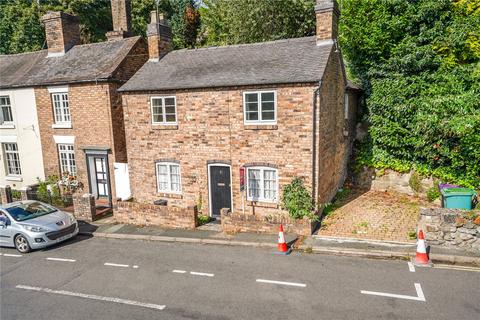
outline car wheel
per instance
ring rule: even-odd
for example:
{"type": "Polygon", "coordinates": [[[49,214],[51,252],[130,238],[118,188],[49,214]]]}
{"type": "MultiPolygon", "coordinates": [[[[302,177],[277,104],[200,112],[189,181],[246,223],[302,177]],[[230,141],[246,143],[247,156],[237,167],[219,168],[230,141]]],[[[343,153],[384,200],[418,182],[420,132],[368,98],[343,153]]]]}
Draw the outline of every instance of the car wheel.
{"type": "Polygon", "coordinates": [[[21,253],[27,253],[31,251],[30,245],[29,245],[28,241],[25,236],[21,235],[17,235],[15,238],[14,243],[15,241],[15,248],[21,253]]]}

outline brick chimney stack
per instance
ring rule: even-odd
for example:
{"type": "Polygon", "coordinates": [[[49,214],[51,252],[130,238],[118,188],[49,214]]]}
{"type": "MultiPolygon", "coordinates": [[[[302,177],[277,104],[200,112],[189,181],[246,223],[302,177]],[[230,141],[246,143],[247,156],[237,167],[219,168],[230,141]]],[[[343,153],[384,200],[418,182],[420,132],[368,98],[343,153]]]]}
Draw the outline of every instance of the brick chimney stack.
{"type": "Polygon", "coordinates": [[[151,21],[147,28],[148,45],[149,55],[149,59],[152,61],[157,61],[170,51],[173,49],[172,38],[172,31],[166,20],[164,18],[163,14],[159,14],[155,11],[151,11],[151,21]]]}
{"type": "Polygon", "coordinates": [[[48,56],[50,57],[63,55],[74,46],[80,44],[80,34],[79,21],[78,17],[63,12],[55,11],[49,11],[43,16],[41,20],[45,27],[47,45],[48,47],[48,56]]]}
{"type": "Polygon", "coordinates": [[[131,0],[111,0],[111,7],[113,26],[113,31],[106,32],[107,41],[119,40],[131,36],[131,0]]]}
{"type": "Polygon", "coordinates": [[[316,34],[317,44],[327,40],[335,41],[338,37],[338,27],[340,12],[337,1],[335,0],[316,0],[315,12],[316,14],[316,34]]]}

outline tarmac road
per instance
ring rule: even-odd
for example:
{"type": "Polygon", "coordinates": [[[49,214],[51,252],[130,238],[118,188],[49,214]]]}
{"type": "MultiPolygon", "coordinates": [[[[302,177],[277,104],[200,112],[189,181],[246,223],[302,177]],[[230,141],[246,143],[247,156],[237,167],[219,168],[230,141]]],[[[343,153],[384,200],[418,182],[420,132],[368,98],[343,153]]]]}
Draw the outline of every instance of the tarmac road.
{"type": "Polygon", "coordinates": [[[288,256],[275,255],[271,249],[240,247],[91,238],[80,236],[73,240],[47,250],[19,255],[14,249],[0,248],[1,319],[37,320],[44,319],[244,319],[480,319],[480,272],[431,268],[413,268],[404,261],[390,261],[301,253],[295,252],[288,256]]]}

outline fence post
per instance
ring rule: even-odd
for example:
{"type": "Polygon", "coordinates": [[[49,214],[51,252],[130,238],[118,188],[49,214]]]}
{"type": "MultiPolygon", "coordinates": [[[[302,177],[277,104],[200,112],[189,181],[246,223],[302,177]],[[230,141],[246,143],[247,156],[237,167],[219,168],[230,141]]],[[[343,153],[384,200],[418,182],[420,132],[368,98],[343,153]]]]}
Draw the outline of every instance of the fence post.
{"type": "Polygon", "coordinates": [[[11,188],[9,185],[4,186],[6,187],[0,187],[0,199],[3,204],[9,203],[13,201],[12,197],[11,188]]]}
{"type": "Polygon", "coordinates": [[[78,219],[89,221],[93,221],[95,217],[96,210],[95,205],[95,199],[93,195],[88,193],[83,195],[75,193],[72,196],[74,211],[74,216],[78,219]]]}
{"type": "Polygon", "coordinates": [[[31,188],[29,187],[25,187],[20,190],[21,195],[21,199],[22,201],[29,200],[29,193],[31,190],[31,188]]]}

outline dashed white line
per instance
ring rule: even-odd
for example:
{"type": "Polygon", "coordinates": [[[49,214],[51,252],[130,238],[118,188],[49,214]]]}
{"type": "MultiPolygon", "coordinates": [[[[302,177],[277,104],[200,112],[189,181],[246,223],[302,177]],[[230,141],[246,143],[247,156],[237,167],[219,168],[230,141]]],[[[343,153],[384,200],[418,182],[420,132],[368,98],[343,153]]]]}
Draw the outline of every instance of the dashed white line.
{"type": "Polygon", "coordinates": [[[214,277],[214,274],[208,273],[197,272],[191,271],[190,274],[193,275],[203,276],[210,277],[214,277]]]}
{"type": "Polygon", "coordinates": [[[133,264],[132,268],[136,269],[140,267],[138,265],[134,265],[133,264]]]}
{"type": "Polygon", "coordinates": [[[148,308],[152,309],[163,310],[167,306],[163,305],[153,304],[118,298],[102,296],[73,292],[61,290],[55,290],[47,288],[34,287],[30,286],[22,285],[17,285],[16,288],[21,289],[33,291],[37,291],[68,296],[70,296],[88,299],[95,300],[117,303],[136,306],[148,308]]]}
{"type": "Polygon", "coordinates": [[[184,270],[172,270],[173,273],[179,273],[183,274],[187,272],[184,270]]]}
{"type": "Polygon", "coordinates": [[[306,284],[301,283],[287,282],[271,280],[261,279],[256,279],[256,282],[274,284],[284,285],[302,287],[306,287],[306,284]]]}
{"type": "Polygon", "coordinates": [[[422,289],[420,284],[419,283],[415,283],[414,285],[416,290],[417,296],[400,295],[380,292],[368,291],[361,290],[361,293],[364,294],[381,296],[395,298],[411,300],[426,302],[426,300],[422,289]]]}
{"type": "Polygon", "coordinates": [[[46,260],[54,261],[69,262],[75,262],[77,261],[73,259],[57,258],[47,257],[46,260]]]}
{"type": "Polygon", "coordinates": [[[409,271],[411,272],[415,272],[415,268],[412,262],[408,262],[409,271]]]}
{"type": "Polygon", "coordinates": [[[124,264],[108,263],[108,262],[103,264],[106,266],[111,266],[118,267],[129,268],[129,265],[124,264]]]}
{"type": "Polygon", "coordinates": [[[10,254],[4,253],[3,256],[10,257],[21,257],[24,255],[16,254],[10,254]]]}

